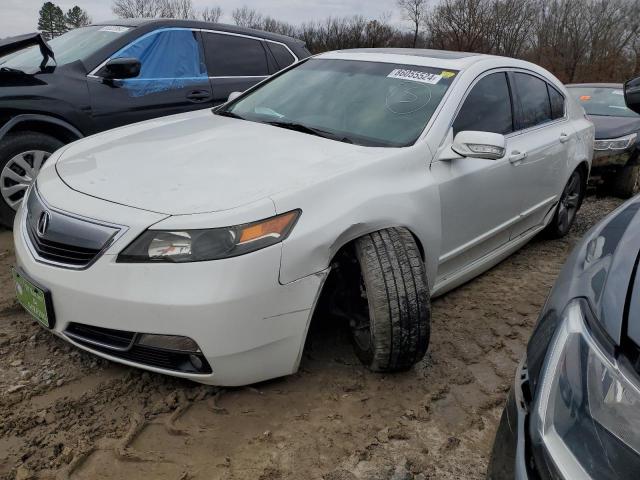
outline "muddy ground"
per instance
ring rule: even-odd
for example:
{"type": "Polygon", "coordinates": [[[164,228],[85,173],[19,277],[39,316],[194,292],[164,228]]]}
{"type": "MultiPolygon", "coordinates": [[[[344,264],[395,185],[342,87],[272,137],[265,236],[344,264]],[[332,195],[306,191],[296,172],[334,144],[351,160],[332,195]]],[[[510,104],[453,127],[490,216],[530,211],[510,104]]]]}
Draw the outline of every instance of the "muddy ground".
{"type": "Polygon", "coordinates": [[[366,371],[353,355],[344,328],[328,319],[315,319],[298,374],[246,388],[223,391],[125,367],[83,353],[43,330],[15,303],[9,269],[13,262],[11,232],[0,231],[0,478],[117,479],[331,479],[483,479],[496,427],[516,365],[547,293],[572,246],[587,229],[621,202],[616,200],[588,198],[568,239],[552,241],[537,239],[486,274],[434,301],[431,345],[426,359],[406,374],[378,375],[366,371]]]}

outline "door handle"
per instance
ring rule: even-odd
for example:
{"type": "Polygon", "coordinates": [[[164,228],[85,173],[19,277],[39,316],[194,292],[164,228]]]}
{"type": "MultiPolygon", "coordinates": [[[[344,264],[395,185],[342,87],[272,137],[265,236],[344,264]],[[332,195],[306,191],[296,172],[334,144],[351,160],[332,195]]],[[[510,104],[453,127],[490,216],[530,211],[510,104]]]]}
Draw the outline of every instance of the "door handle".
{"type": "Polygon", "coordinates": [[[188,99],[195,102],[201,102],[207,100],[211,98],[211,92],[207,90],[198,90],[190,92],[187,96],[187,100],[188,99]]]}
{"type": "Polygon", "coordinates": [[[559,139],[561,143],[566,143],[568,140],[569,142],[570,137],[569,135],[563,132],[562,134],[561,132],[559,139]]]}
{"type": "Polygon", "coordinates": [[[513,164],[517,163],[523,160],[527,157],[527,153],[525,152],[521,152],[516,150],[511,153],[509,157],[509,162],[513,164]]]}

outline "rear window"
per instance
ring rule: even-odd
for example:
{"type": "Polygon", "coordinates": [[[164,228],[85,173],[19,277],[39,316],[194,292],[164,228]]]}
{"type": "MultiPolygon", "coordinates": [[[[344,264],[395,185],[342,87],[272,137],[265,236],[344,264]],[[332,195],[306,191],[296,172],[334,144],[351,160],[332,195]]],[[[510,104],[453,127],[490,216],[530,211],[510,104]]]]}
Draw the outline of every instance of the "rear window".
{"type": "Polygon", "coordinates": [[[229,76],[234,77],[269,76],[266,54],[261,41],[240,36],[209,33],[203,33],[205,50],[205,55],[209,76],[229,76]]]}
{"type": "Polygon", "coordinates": [[[275,43],[270,42],[266,42],[266,44],[270,50],[274,57],[277,63],[279,69],[285,68],[293,63],[294,63],[295,59],[288,49],[283,45],[275,43]]]}
{"type": "Polygon", "coordinates": [[[521,129],[529,128],[552,120],[551,107],[546,82],[535,76],[521,73],[516,73],[513,75],[520,102],[521,112],[519,125],[521,129]]]}
{"type": "Polygon", "coordinates": [[[565,103],[564,96],[560,92],[550,85],[547,85],[550,100],[551,108],[552,119],[558,119],[564,117],[565,111],[565,103]]]}

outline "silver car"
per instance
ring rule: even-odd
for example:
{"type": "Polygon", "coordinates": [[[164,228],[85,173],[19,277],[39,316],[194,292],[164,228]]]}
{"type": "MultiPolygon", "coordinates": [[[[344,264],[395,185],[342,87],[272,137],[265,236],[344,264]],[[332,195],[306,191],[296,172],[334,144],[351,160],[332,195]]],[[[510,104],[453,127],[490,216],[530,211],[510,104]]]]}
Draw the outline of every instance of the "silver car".
{"type": "Polygon", "coordinates": [[[567,234],[584,196],[593,150],[594,129],[581,108],[554,76],[534,64],[510,58],[430,50],[376,49],[330,52],[303,60],[232,99],[221,107],[156,119],[95,135],[62,148],[48,160],[18,213],[14,230],[19,300],[42,324],[72,344],[118,362],[211,384],[240,385],[289,374],[298,368],[309,324],[316,310],[344,317],[351,327],[355,351],[363,363],[376,372],[408,369],[426,354],[430,331],[430,299],[462,284],[500,261],[543,230],[555,238],[567,234]]]}

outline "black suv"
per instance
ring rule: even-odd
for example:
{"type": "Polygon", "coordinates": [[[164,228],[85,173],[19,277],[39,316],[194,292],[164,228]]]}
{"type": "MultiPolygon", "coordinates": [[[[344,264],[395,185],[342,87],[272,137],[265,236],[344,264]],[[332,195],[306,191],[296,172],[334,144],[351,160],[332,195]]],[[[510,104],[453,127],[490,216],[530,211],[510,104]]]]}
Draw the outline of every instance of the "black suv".
{"type": "Polygon", "coordinates": [[[97,132],[148,119],[217,105],[226,101],[231,92],[245,90],[270,75],[310,55],[303,42],[289,37],[232,26],[194,21],[162,19],[158,20],[118,20],[75,29],[46,43],[39,33],[0,40],[0,225],[11,227],[15,211],[19,206],[26,190],[48,156],[64,144],[97,132]]]}

